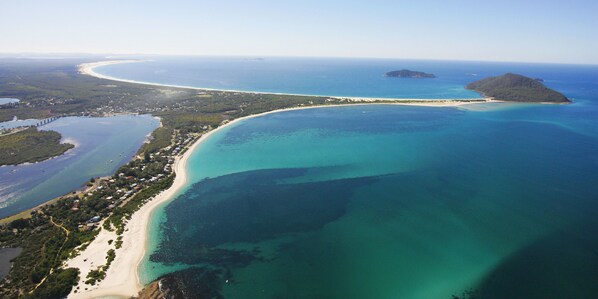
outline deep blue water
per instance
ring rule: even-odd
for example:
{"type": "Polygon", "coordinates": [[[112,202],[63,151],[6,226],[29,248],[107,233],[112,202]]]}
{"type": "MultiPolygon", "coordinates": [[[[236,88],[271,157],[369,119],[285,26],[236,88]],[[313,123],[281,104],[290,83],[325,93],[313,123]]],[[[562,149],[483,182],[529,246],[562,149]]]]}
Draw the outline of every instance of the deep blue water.
{"type": "Polygon", "coordinates": [[[508,72],[514,72],[536,78],[543,78],[548,86],[558,86],[563,82],[569,82],[573,88],[595,80],[596,67],[511,63],[471,62],[371,59],[292,58],[267,58],[260,60],[237,57],[150,57],[148,61],[136,63],[111,65],[95,68],[95,72],[118,78],[147,82],[219,89],[316,95],[395,98],[444,99],[459,98],[475,98],[481,95],[463,88],[466,84],[487,76],[498,75],[508,72]],[[430,79],[405,79],[384,77],[385,72],[398,69],[408,69],[433,73],[438,78],[430,79]]]}
{"type": "Polygon", "coordinates": [[[139,270],[145,283],[167,273],[193,294],[217,293],[227,298],[403,298],[412,299],[449,298],[471,289],[481,298],[598,298],[598,217],[598,66],[588,66],[426,61],[265,58],[262,62],[235,58],[164,58],[153,62],[113,66],[98,71],[121,78],[180,85],[294,93],[379,97],[455,98],[465,93],[461,86],[476,78],[511,72],[537,77],[575,101],[571,105],[478,104],[460,108],[440,108],[379,105],[309,109],[271,114],[238,122],[212,135],[191,156],[188,166],[189,183],[177,197],[154,213],[150,229],[149,250],[139,270]],[[390,83],[379,74],[401,68],[430,72],[443,78],[435,81],[407,80],[390,83]],[[342,75],[331,81],[322,73],[342,75]],[[215,86],[206,85],[212,71],[215,86]],[[262,64],[261,73],[251,64],[262,64]]]}
{"type": "Polygon", "coordinates": [[[587,89],[587,85],[597,81],[596,66],[514,63],[383,59],[313,58],[291,58],[269,57],[260,60],[244,57],[147,57],[147,61],[135,63],[110,65],[94,68],[96,72],[113,77],[146,82],[218,89],[317,95],[364,97],[436,99],[473,98],[481,96],[475,92],[463,89],[464,85],[485,77],[499,75],[510,72],[543,79],[545,84],[572,96],[570,90],[575,89],[582,95],[587,89]],[[384,78],[384,73],[399,69],[408,69],[436,74],[437,78],[431,79],[384,78]]]}
{"type": "Polygon", "coordinates": [[[42,203],[80,188],[91,178],[101,176],[112,175],[117,168],[129,161],[139,148],[146,138],[160,123],[157,119],[147,115],[140,116],[119,116],[102,118],[80,117],[71,117],[61,118],[51,123],[39,127],[40,130],[53,130],[61,133],[63,142],[74,144],[74,148],[57,157],[36,163],[30,163],[13,166],[0,166],[0,218],[5,217],[36,206],[42,203]]]}

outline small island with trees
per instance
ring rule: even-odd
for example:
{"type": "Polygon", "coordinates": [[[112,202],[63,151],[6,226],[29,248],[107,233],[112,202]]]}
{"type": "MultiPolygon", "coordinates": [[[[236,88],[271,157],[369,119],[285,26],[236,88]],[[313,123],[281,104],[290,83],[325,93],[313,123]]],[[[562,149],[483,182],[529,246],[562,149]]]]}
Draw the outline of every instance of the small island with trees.
{"type": "Polygon", "coordinates": [[[548,103],[570,103],[570,100],[562,94],[545,86],[539,80],[512,73],[508,73],[501,76],[491,77],[470,83],[464,88],[476,91],[483,94],[484,96],[494,98],[492,99],[502,101],[523,102],[548,103]]]}
{"type": "Polygon", "coordinates": [[[401,70],[392,71],[385,73],[385,77],[402,78],[435,78],[437,77],[433,74],[423,72],[407,70],[408,69],[405,69],[401,70]]]}
{"type": "Polygon", "coordinates": [[[38,131],[36,127],[31,127],[23,130],[11,133],[0,136],[0,165],[15,165],[27,162],[39,162],[62,154],[75,146],[68,143],[61,143],[61,137],[60,133],[53,131],[38,131]]]}

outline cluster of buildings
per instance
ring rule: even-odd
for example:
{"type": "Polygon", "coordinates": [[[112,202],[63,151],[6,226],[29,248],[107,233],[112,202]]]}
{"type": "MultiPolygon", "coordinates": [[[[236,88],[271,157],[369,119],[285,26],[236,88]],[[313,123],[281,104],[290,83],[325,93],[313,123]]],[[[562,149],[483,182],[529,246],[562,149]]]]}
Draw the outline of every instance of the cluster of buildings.
{"type": "Polygon", "coordinates": [[[136,194],[145,188],[154,184],[167,177],[173,172],[173,168],[176,156],[182,153],[192,142],[198,138],[198,135],[190,133],[183,136],[178,136],[173,139],[173,143],[159,151],[149,155],[149,160],[147,160],[141,155],[120,168],[119,172],[113,176],[101,178],[92,181],[90,187],[73,200],[71,210],[74,212],[79,212],[83,204],[92,205],[96,207],[103,207],[100,209],[95,209],[96,214],[85,221],[79,224],[79,230],[86,230],[93,229],[100,223],[102,218],[108,215],[112,209],[125,204],[136,194]]]}

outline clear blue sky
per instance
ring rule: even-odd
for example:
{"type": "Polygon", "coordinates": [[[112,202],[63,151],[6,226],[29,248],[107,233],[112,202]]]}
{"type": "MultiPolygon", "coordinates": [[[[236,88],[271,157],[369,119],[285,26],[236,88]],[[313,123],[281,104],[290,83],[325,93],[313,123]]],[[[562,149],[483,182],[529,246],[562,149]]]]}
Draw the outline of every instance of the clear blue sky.
{"type": "Polygon", "coordinates": [[[1,0],[0,5],[0,52],[121,53],[270,56],[322,56],[441,59],[576,63],[598,64],[598,1],[553,0],[457,1],[387,1],[379,0],[357,1],[346,0],[314,1],[255,0],[251,1],[231,0],[189,1],[117,0],[1,0]]]}

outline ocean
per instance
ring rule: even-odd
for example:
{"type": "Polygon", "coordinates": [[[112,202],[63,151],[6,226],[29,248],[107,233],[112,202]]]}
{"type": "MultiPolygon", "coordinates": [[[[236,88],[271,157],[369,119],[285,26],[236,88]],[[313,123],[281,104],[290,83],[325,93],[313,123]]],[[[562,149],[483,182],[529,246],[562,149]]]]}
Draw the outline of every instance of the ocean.
{"type": "Polygon", "coordinates": [[[144,283],[166,275],[193,294],[219,294],[226,298],[445,298],[466,293],[482,298],[596,298],[598,294],[598,217],[598,66],[398,60],[276,58],[178,58],[156,57],[153,61],[100,67],[96,72],[120,78],[166,84],[253,91],[349,96],[400,98],[470,98],[480,96],[464,89],[463,85],[480,78],[510,72],[543,79],[545,84],[573,99],[573,105],[477,104],[459,108],[420,107],[381,105],[319,108],[281,112],[243,120],[215,133],[192,153],[188,166],[189,182],[174,199],[154,212],[150,229],[147,253],[139,270],[144,283]],[[382,76],[385,71],[405,68],[437,74],[438,79],[390,79],[382,76]]]}
{"type": "MultiPolygon", "coordinates": [[[[262,59],[239,57],[147,57],[142,63],[118,64],[102,66],[93,69],[98,73],[113,77],[145,82],[208,88],[212,89],[316,95],[386,98],[443,99],[455,99],[480,98],[480,94],[463,88],[464,84],[489,76],[509,72],[521,72],[534,78],[549,74],[564,71],[568,73],[563,75],[576,75],[580,68],[554,67],[550,65],[511,63],[437,61],[372,59],[292,58],[271,57],[262,59]],[[383,76],[387,71],[407,69],[435,74],[438,78],[430,79],[405,80],[383,76]]],[[[592,68],[586,68],[589,73],[596,70],[592,68]]]]}

